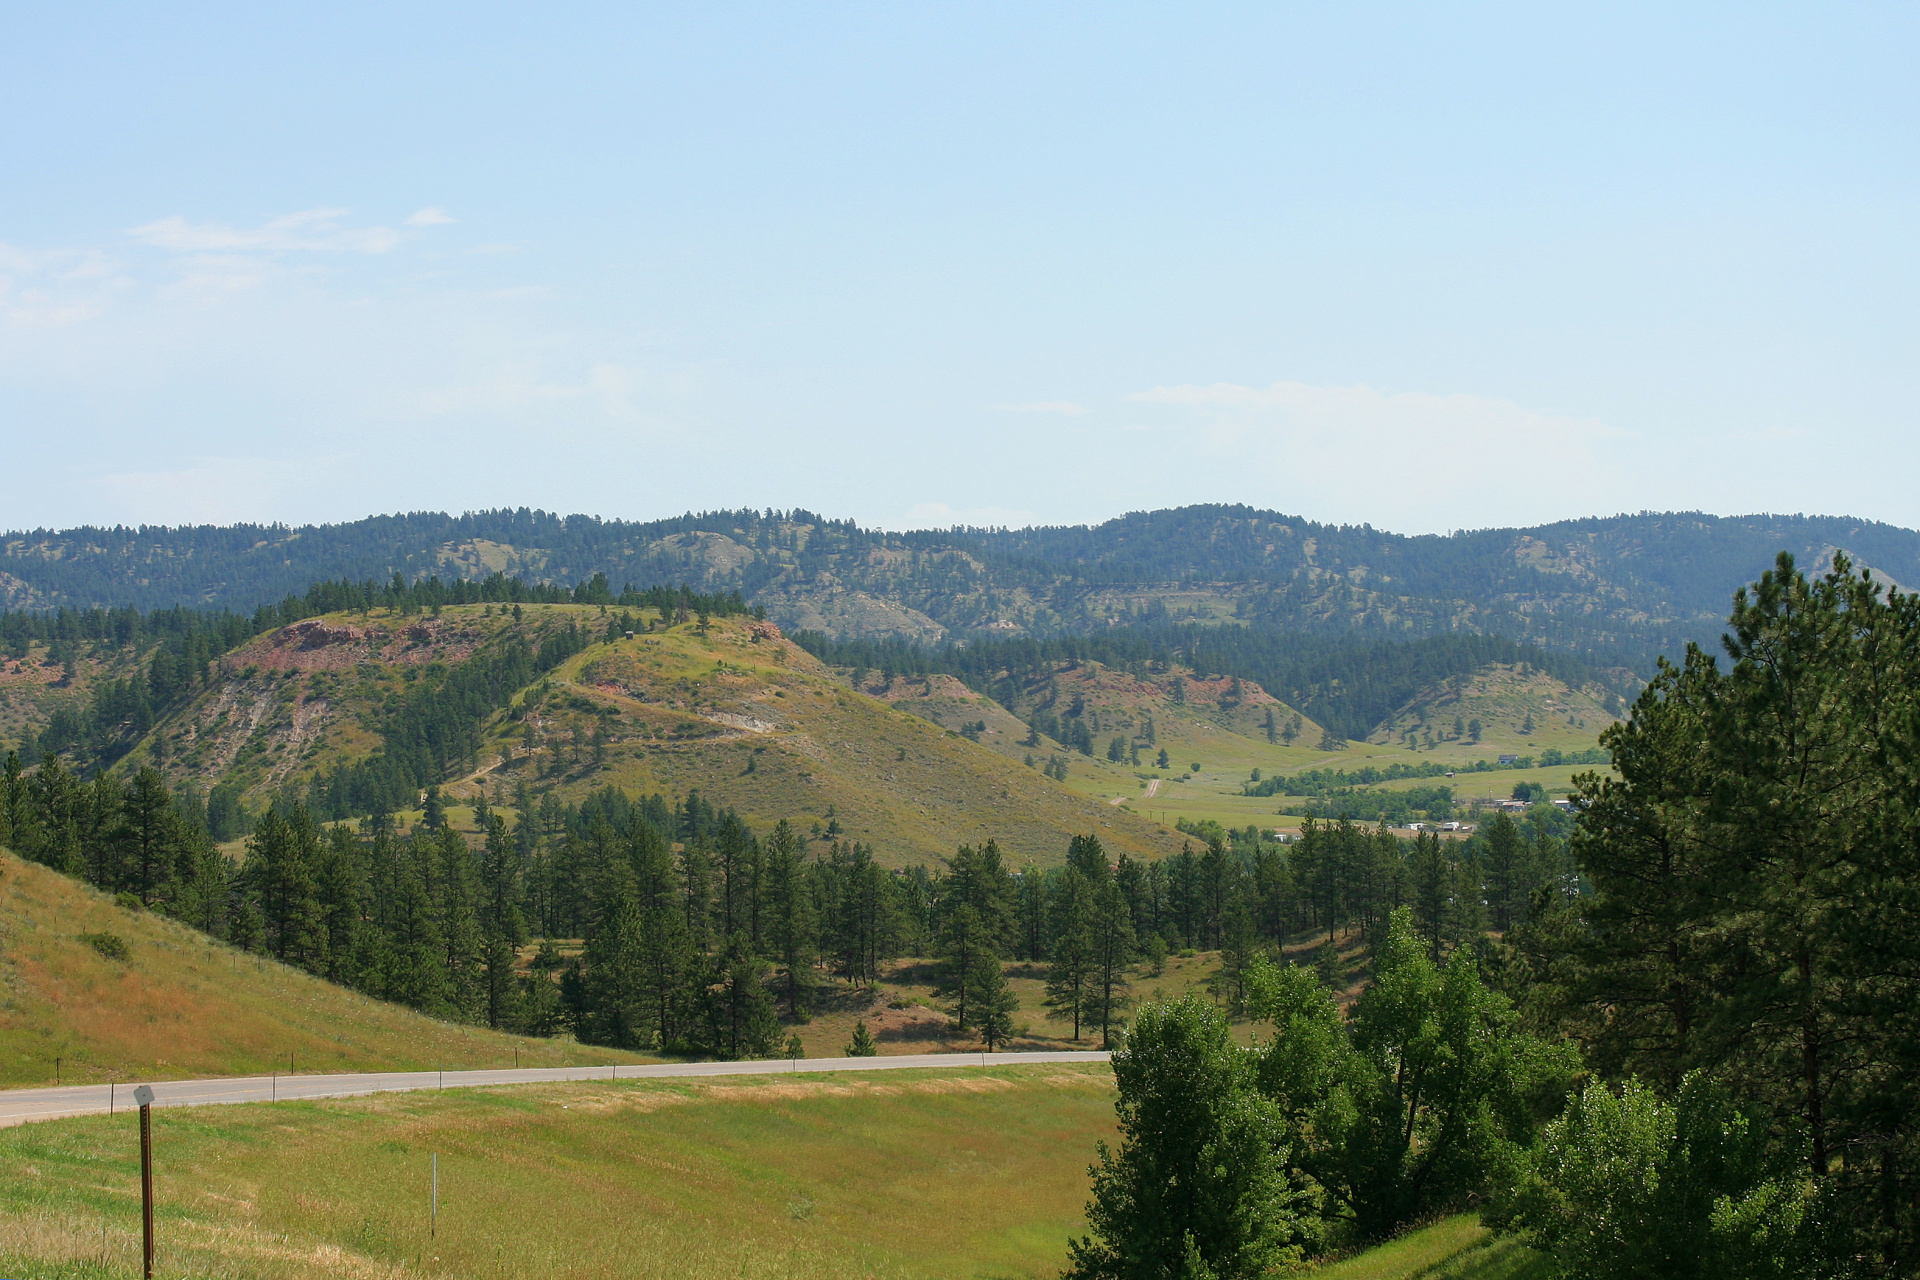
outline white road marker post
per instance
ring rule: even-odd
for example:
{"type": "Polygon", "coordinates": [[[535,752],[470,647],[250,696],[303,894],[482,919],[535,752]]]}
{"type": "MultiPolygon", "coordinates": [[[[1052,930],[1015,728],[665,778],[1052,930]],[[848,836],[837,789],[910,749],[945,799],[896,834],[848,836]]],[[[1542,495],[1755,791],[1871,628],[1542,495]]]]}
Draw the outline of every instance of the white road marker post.
{"type": "Polygon", "coordinates": [[[437,1238],[437,1151],[431,1158],[430,1238],[437,1238]]]}

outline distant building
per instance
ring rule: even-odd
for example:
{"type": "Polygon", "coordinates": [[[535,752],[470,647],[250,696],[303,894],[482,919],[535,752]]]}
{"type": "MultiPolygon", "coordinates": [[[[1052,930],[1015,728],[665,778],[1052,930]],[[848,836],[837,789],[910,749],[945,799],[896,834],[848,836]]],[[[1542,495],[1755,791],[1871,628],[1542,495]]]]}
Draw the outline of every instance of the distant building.
{"type": "Polygon", "coordinates": [[[1501,765],[1511,765],[1517,763],[1518,758],[1517,754],[1503,754],[1498,756],[1497,763],[1501,765]]]}

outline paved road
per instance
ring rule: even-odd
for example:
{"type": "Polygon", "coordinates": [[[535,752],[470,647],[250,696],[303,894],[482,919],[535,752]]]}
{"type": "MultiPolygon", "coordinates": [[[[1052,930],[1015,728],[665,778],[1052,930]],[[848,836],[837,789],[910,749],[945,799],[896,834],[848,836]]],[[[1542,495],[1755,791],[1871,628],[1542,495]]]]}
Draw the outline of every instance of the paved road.
{"type": "MultiPolygon", "coordinates": [[[[156,1106],[189,1106],[354,1096],[380,1092],[546,1082],[895,1069],[921,1067],[974,1067],[1062,1062],[1105,1062],[1106,1052],[1051,1051],[1023,1053],[900,1055],[855,1058],[683,1063],[556,1068],[300,1075],[152,1082],[156,1106]]],[[[0,1127],[53,1118],[133,1110],[133,1083],[0,1091],[0,1127]]]]}

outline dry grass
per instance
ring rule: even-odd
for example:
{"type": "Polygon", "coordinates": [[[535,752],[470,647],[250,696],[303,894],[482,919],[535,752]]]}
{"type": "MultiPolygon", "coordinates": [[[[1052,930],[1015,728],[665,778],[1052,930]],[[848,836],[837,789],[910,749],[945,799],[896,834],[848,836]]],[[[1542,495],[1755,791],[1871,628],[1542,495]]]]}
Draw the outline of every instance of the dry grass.
{"type": "MultiPolygon", "coordinates": [[[[975,1034],[953,1031],[946,1003],[933,995],[934,964],[926,959],[904,959],[887,966],[882,982],[872,989],[851,988],[841,984],[815,991],[810,1022],[787,1029],[799,1035],[808,1058],[842,1056],[858,1021],[865,1021],[882,1055],[969,1052],[985,1047],[975,1034]]],[[[1007,964],[1008,983],[1020,1003],[1012,1018],[1019,1032],[1008,1047],[1017,1050],[1095,1050],[1101,1047],[1097,1028],[1083,1027],[1080,1041],[1072,1040],[1072,1024],[1050,1019],[1045,1004],[1045,964],[1007,964]]],[[[1187,957],[1169,956],[1164,973],[1153,977],[1140,965],[1130,971],[1135,999],[1178,998],[1193,989],[1204,992],[1220,966],[1217,951],[1187,957]]]]}
{"type": "MultiPolygon", "coordinates": [[[[1094,1142],[1112,1134],[1112,1079],[1102,1065],[901,1072],[874,1077],[606,1082],[155,1112],[162,1274],[285,1278],[415,1272],[478,1277],[793,1277],[1005,1277],[1053,1275],[1081,1221],[1094,1142]],[[428,1173],[432,1154],[439,1154],[441,1200],[437,1234],[429,1234],[428,1173]]],[[[137,1140],[126,1116],[46,1122],[0,1133],[0,1273],[121,1277],[137,1267],[137,1140]]]]}
{"type": "Polygon", "coordinates": [[[525,1065],[585,1064],[645,1060],[636,1055],[455,1025],[361,996],[275,962],[243,953],[173,921],[117,907],[109,897],[44,867],[0,854],[0,1085],[54,1084],[56,1057],[66,1083],[264,1073],[289,1067],[305,1072],[502,1066],[518,1060],[525,1065]],[[79,935],[113,933],[129,946],[128,962],[109,960],[79,935]]]}

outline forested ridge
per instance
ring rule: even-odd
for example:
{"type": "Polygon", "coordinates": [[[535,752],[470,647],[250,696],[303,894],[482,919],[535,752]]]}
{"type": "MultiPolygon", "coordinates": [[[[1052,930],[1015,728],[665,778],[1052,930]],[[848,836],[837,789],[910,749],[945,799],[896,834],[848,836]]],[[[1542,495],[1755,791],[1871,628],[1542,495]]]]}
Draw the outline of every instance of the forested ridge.
{"type": "Polygon", "coordinates": [[[1783,549],[1818,564],[1836,547],[1901,582],[1920,582],[1920,535],[1894,526],[1835,517],[1650,513],[1570,521],[1548,526],[1411,537],[1235,506],[1198,506],[1124,516],[1095,526],[885,532],[803,511],[714,511],[645,523],[525,510],[385,516],[336,525],[34,530],[0,538],[0,601],[28,608],[199,605],[250,611],[324,578],[477,577],[503,571],[543,583],[680,580],[706,592],[739,591],[789,629],[826,621],[832,634],[965,635],[1011,625],[1035,637],[1096,631],[1112,625],[1234,620],[1268,630],[1399,639],[1458,632],[1503,635],[1605,665],[1649,669],[1653,655],[1714,638],[1725,602],[1754,565],[1783,549]],[[874,613],[861,600],[883,600],[893,608],[874,613]]]}

